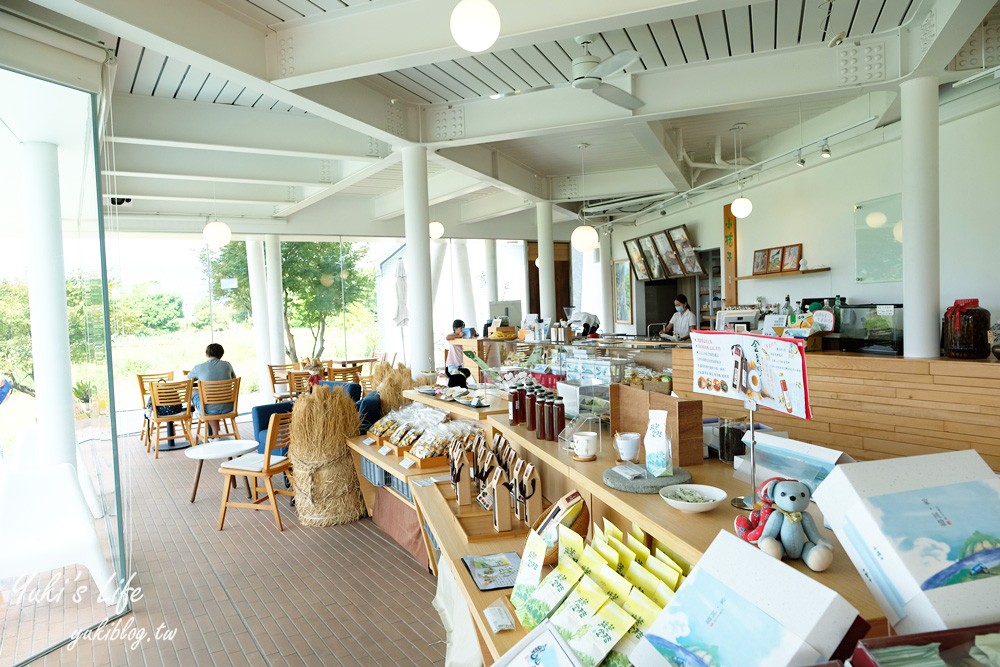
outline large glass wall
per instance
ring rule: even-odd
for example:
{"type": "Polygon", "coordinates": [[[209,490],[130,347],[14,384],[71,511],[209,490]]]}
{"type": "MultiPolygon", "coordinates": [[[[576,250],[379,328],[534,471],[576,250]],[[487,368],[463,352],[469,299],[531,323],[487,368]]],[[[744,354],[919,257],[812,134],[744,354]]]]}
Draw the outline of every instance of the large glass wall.
{"type": "Polygon", "coordinates": [[[71,640],[128,610],[127,600],[118,595],[127,572],[117,451],[115,411],[106,312],[107,298],[96,169],[94,99],[91,95],[0,69],[0,378],[0,664],[20,664],[71,640]]]}

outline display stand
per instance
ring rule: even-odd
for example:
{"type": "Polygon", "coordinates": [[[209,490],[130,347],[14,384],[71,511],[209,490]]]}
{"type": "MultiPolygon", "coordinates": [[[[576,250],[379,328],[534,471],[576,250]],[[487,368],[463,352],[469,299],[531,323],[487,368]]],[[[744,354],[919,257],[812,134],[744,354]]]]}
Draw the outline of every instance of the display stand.
{"type": "Polygon", "coordinates": [[[754,421],[754,415],[757,409],[757,405],[755,401],[747,399],[744,404],[749,412],[749,427],[750,441],[748,444],[749,448],[750,476],[750,495],[734,497],[731,501],[732,506],[738,509],[752,511],[757,501],[756,468],[755,451],[756,439],[754,421]]]}

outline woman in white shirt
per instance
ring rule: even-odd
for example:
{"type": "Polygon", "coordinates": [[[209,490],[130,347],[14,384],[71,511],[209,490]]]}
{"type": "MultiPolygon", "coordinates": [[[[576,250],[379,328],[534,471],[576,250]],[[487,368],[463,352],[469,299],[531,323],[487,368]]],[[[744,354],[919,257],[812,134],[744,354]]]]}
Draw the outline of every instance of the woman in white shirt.
{"type": "Polygon", "coordinates": [[[678,294],[675,299],[674,302],[676,312],[672,317],[667,325],[660,333],[661,336],[675,335],[679,340],[688,338],[691,330],[697,327],[697,323],[696,316],[690,309],[686,295],[678,294]]]}

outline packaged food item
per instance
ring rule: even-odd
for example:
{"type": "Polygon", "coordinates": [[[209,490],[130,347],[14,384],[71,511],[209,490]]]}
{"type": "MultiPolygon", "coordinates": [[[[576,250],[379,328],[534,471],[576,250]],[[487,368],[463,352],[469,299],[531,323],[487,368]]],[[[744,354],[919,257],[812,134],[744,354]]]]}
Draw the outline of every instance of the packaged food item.
{"type": "Polygon", "coordinates": [[[513,590],[511,596],[511,603],[516,608],[521,607],[528,599],[538,586],[541,578],[543,563],[547,548],[545,542],[535,531],[531,531],[528,536],[513,590]]]}
{"type": "Polygon", "coordinates": [[[614,602],[608,601],[567,641],[582,664],[586,667],[595,667],[601,663],[614,647],[625,635],[635,623],[635,619],[620,606],[614,602]]]}
{"type": "Polygon", "coordinates": [[[617,573],[624,576],[625,573],[635,561],[635,552],[628,548],[624,543],[612,536],[608,534],[607,539],[608,546],[615,550],[618,556],[618,561],[615,567],[617,573]]]}
{"type": "Polygon", "coordinates": [[[592,545],[586,545],[580,558],[578,563],[587,575],[591,575],[594,571],[607,564],[603,557],[594,549],[592,545]]]}
{"type": "Polygon", "coordinates": [[[617,574],[611,566],[606,565],[594,571],[590,576],[599,584],[612,601],[622,601],[628,596],[634,586],[625,579],[625,578],[617,574]]]}
{"type": "Polygon", "coordinates": [[[666,429],[667,415],[667,410],[649,410],[649,420],[644,441],[647,472],[656,477],[668,477],[673,475],[671,442],[666,429]]]}
{"type": "Polygon", "coordinates": [[[577,585],[551,617],[552,623],[563,637],[568,640],[588,621],[609,598],[599,585],[587,576],[583,576],[577,585]]]}
{"type": "Polygon", "coordinates": [[[603,664],[608,667],[628,667],[633,664],[631,654],[638,644],[661,610],[649,600],[643,600],[643,595],[634,589],[632,593],[621,607],[635,620],[635,623],[609,653],[603,664]]]}
{"type": "Polygon", "coordinates": [[[572,559],[575,563],[579,561],[583,554],[584,548],[584,538],[567,526],[559,525],[559,542],[558,557],[559,561],[566,559],[572,559]]]}
{"type": "Polygon", "coordinates": [[[571,559],[557,565],[542,581],[526,601],[516,611],[518,619],[526,630],[532,630],[549,616],[563,601],[583,575],[583,570],[571,559]]]}

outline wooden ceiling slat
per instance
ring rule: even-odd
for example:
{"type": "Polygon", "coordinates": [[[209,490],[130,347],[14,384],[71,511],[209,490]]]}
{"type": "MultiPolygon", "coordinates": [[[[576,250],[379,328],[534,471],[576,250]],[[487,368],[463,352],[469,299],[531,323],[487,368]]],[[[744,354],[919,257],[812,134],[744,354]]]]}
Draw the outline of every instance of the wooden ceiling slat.
{"type": "Polygon", "coordinates": [[[245,88],[245,87],[232,81],[227,81],[218,95],[213,102],[220,104],[232,104],[242,92],[245,88]]]}
{"type": "Polygon", "coordinates": [[[424,104],[438,103],[443,101],[440,97],[429,91],[408,77],[399,72],[386,72],[382,76],[407,92],[408,95],[417,97],[424,104]]]}
{"type": "Polygon", "coordinates": [[[419,86],[433,95],[437,101],[453,102],[463,99],[457,92],[440,81],[428,75],[416,68],[408,68],[399,71],[399,73],[412,80],[419,86]]]}
{"type": "Polygon", "coordinates": [[[559,72],[558,82],[569,81],[571,74],[571,69],[572,57],[561,48],[557,42],[546,42],[537,46],[538,49],[545,58],[552,63],[553,67],[559,72]]]}
{"type": "Polygon", "coordinates": [[[253,0],[252,4],[272,15],[280,21],[290,21],[301,17],[300,13],[291,8],[278,0],[253,0]]]}
{"type": "Polygon", "coordinates": [[[524,80],[502,60],[495,55],[490,53],[479,54],[476,59],[485,67],[493,71],[517,90],[522,90],[533,85],[524,80]]]}
{"type": "Polygon", "coordinates": [[[456,61],[456,63],[468,71],[473,76],[481,80],[490,87],[499,92],[512,92],[515,88],[515,83],[514,78],[509,74],[505,73],[502,77],[484,64],[481,60],[482,56],[469,56],[456,61]]]}
{"type": "MultiPolygon", "coordinates": [[[[612,31],[606,31],[602,33],[613,53],[617,53],[629,50],[638,50],[636,45],[631,40],[625,30],[616,30],[612,31]]],[[[643,57],[626,69],[630,73],[639,73],[649,68],[645,63],[643,57]]],[[[640,55],[644,56],[643,51],[639,51],[640,55]]],[[[620,71],[615,74],[620,74],[620,71]]]]}
{"type": "Polygon", "coordinates": [[[233,102],[235,105],[247,107],[253,107],[255,102],[263,97],[260,93],[246,88],[244,88],[242,92],[237,96],[233,102]]]}
{"type": "Polygon", "coordinates": [[[692,16],[675,19],[673,22],[688,63],[705,61],[708,57],[697,20],[692,16]]]}
{"type": "Polygon", "coordinates": [[[846,34],[850,30],[852,21],[857,5],[860,0],[837,0],[833,5],[833,9],[824,40],[829,40],[835,35],[842,31],[846,34]]]}
{"type": "Polygon", "coordinates": [[[208,73],[202,70],[193,67],[188,70],[183,82],[180,87],[176,92],[176,99],[190,101],[195,100],[198,93],[206,83],[207,78],[209,77],[208,73]]]}
{"type": "Polygon", "coordinates": [[[781,49],[796,46],[799,42],[799,32],[804,2],[818,2],[818,0],[777,0],[777,47],[781,49]]]}
{"type": "Polygon", "coordinates": [[[117,72],[115,82],[115,90],[119,92],[129,92],[133,85],[137,72],[140,56],[142,49],[134,43],[123,40],[119,43],[117,59],[117,72]]]}
{"type": "Polygon", "coordinates": [[[310,0],[281,0],[282,4],[287,6],[296,12],[306,17],[321,17],[326,13],[324,9],[310,0]]]}
{"type": "Polygon", "coordinates": [[[709,60],[728,58],[731,54],[724,18],[721,11],[702,13],[698,17],[709,60]]]}
{"type": "Polygon", "coordinates": [[[266,11],[257,4],[255,0],[220,0],[222,3],[240,13],[265,26],[281,22],[280,18],[266,11]]]}
{"type": "Polygon", "coordinates": [[[196,95],[195,101],[208,102],[213,102],[220,93],[227,82],[226,78],[211,74],[196,95]]]}
{"type": "Polygon", "coordinates": [[[750,24],[750,15],[748,6],[732,9],[727,9],[725,13],[730,46],[733,56],[740,56],[750,54],[752,51],[751,45],[750,24]]]}
{"type": "Polygon", "coordinates": [[[685,64],[686,60],[680,43],[677,37],[674,26],[672,21],[665,21],[654,24],[650,24],[650,28],[660,50],[666,62],[666,66],[675,66],[685,64]]]}
{"type": "Polygon", "coordinates": [[[775,42],[775,26],[776,6],[772,0],[764,3],[751,5],[751,15],[753,30],[753,37],[754,53],[773,50],[775,42]]]}

